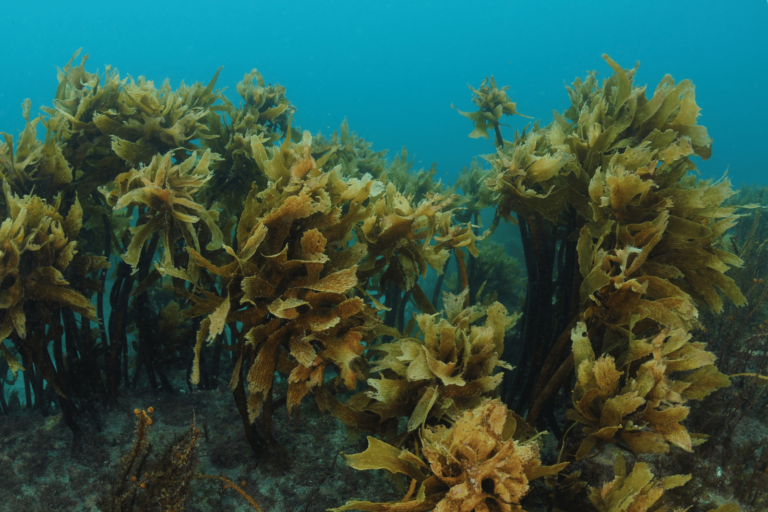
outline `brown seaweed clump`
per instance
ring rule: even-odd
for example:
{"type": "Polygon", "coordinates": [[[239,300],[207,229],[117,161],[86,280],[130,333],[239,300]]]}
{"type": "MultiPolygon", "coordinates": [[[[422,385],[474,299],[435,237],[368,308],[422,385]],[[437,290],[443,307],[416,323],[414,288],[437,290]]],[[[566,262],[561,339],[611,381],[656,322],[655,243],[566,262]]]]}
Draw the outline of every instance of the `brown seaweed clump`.
{"type": "Polygon", "coordinates": [[[577,459],[585,457],[597,442],[613,442],[614,436],[618,434],[626,445],[636,453],[665,453],[669,451],[668,442],[687,451],[705,440],[705,436],[691,436],[681,422],[688,416],[689,408],[683,403],[690,399],[701,399],[718,386],[727,385],[727,378],[718,372],[714,364],[714,355],[703,350],[702,344],[689,342],[691,335],[682,330],[664,331],[652,339],[633,340],[628,366],[643,359],[633,376],[623,379],[624,386],[618,386],[624,373],[617,370],[614,358],[607,354],[596,360],[586,333],[585,325],[581,323],[573,331],[573,348],[578,378],[573,397],[575,408],[568,412],[568,417],[585,425],[587,436],[582,442],[576,454],[577,459]],[[689,370],[694,371],[673,379],[671,373],[689,370]]]}
{"type": "MultiPolygon", "coordinates": [[[[335,173],[321,173],[311,156],[288,153],[288,168],[280,155],[270,161],[276,169],[279,164],[290,178],[286,182],[279,178],[260,193],[253,187],[237,228],[238,252],[226,245],[225,250],[235,261],[223,266],[215,266],[192,248],[188,249],[193,261],[213,274],[222,277],[227,294],[222,297],[207,296],[189,314],[211,314],[203,323],[195,351],[199,355],[202,341],[215,339],[227,323],[242,321],[241,341],[247,341],[248,351],[241,349],[231,384],[235,388],[240,380],[239,369],[244,363],[248,369],[248,410],[251,421],[258,417],[266,400],[270,400],[274,373],[279,367],[289,374],[288,408],[292,411],[311,389],[323,383],[326,369],[331,365],[336,366],[341,382],[353,389],[364,368],[362,340],[370,338],[377,323],[375,313],[359,297],[347,297],[347,293],[358,284],[358,264],[368,252],[363,244],[346,247],[357,211],[353,208],[344,217],[326,188],[332,181],[338,186],[336,201],[348,202],[356,198],[358,206],[364,201],[373,183],[344,195],[346,186],[335,173]]],[[[196,357],[192,380],[196,382],[199,374],[196,357]]]]}
{"type": "Polygon", "coordinates": [[[475,128],[468,137],[489,139],[488,131],[489,127],[494,130],[495,136],[494,142],[497,147],[503,147],[503,141],[500,130],[500,120],[503,115],[519,115],[523,117],[528,117],[517,112],[516,104],[510,100],[506,93],[510,86],[498,88],[493,75],[490,79],[486,78],[478,89],[470,87],[474,94],[473,101],[477,106],[479,110],[471,113],[456,110],[475,124],[475,128]]]}
{"type": "MultiPolygon", "coordinates": [[[[153,157],[149,165],[118,175],[115,179],[116,189],[100,188],[107,202],[115,210],[140,206],[144,207],[136,226],[130,229],[133,235],[125,253],[122,258],[136,270],[143,247],[155,233],[162,231],[164,250],[159,267],[173,273],[174,263],[173,249],[176,238],[176,227],[187,244],[199,251],[200,245],[194,224],[202,220],[210,232],[208,250],[220,249],[224,237],[217,224],[218,212],[211,210],[196,202],[194,196],[210,179],[212,173],[209,167],[215,160],[215,155],[207,150],[199,160],[196,152],[179,164],[174,166],[171,152],[153,157]]],[[[196,272],[196,268],[192,266],[187,271],[196,272]]]]}
{"type": "MultiPolygon", "coordinates": [[[[98,284],[87,279],[87,273],[110,266],[104,257],[78,255],[76,239],[82,226],[82,209],[77,198],[65,217],[61,213],[61,195],[51,204],[35,195],[26,195],[22,198],[12,193],[10,185],[4,180],[3,184],[7,217],[0,226],[0,308],[2,312],[0,323],[0,341],[9,337],[22,356],[21,365],[1,341],[0,348],[13,373],[34,366],[57,393],[66,423],[76,431],[73,416],[76,409],[69,394],[69,387],[63,362],[61,335],[63,331],[59,310],[78,312],[83,318],[96,319],[96,311],[90,300],[72,286],[71,279],[98,288],[98,284]],[[47,346],[54,339],[53,357],[47,346]]],[[[43,393],[42,378],[31,383],[38,397],[43,393]]],[[[29,386],[26,397],[29,401],[29,386]]]]}
{"type": "MultiPolygon", "coordinates": [[[[82,224],[82,209],[76,200],[66,217],[59,214],[60,200],[51,205],[33,194],[20,198],[11,192],[9,184],[4,181],[3,186],[8,216],[0,227],[0,243],[2,247],[2,267],[0,271],[0,279],[3,289],[0,299],[4,311],[0,339],[5,339],[13,333],[23,340],[27,335],[26,301],[45,301],[72,309],[91,318],[95,318],[95,309],[87,299],[70,287],[64,275],[77,253],[77,236],[82,224]]],[[[109,264],[100,258],[96,258],[96,267],[109,264]]]]}
{"type": "MultiPolygon", "coordinates": [[[[716,242],[738,219],[733,209],[722,204],[733,193],[727,181],[701,181],[688,173],[695,168],[690,156],[709,157],[712,145],[705,128],[696,124],[699,111],[692,82],[685,80],[677,84],[667,75],[648,99],[644,88],[631,85],[636,69],[626,71],[605,56],[615,73],[600,86],[593,74],[569,88],[573,106],[545,129],[535,128],[490,158],[497,173],[488,180],[488,186],[496,192],[499,215],[509,218],[513,210],[542,245],[555,233],[541,223],[545,221],[573,226],[580,234],[571,260],[580,274],[572,277],[576,315],[552,348],[538,375],[529,416],[534,422],[573,366],[573,355],[557,366],[567,348],[567,334],[579,319],[585,323],[587,336],[596,353],[612,357],[618,370],[629,380],[640,379],[636,372],[653,370],[635,396],[622,399],[621,417],[636,409],[657,381],[667,388],[667,376],[674,371],[697,371],[669,384],[669,394],[657,387],[650,407],[666,416],[657,420],[657,435],[644,434],[643,439],[654,439],[654,447],[632,443],[635,450],[663,451],[662,430],[678,445],[690,450],[691,443],[677,422],[687,416],[684,400],[702,398],[718,387],[728,385],[728,379],[713,366],[714,358],[700,343],[689,343],[688,332],[698,326],[698,304],[706,305],[716,312],[723,308],[716,286],[739,306],[746,300],[725,271],[742,263],[737,256],[716,246],[716,242]]],[[[601,424],[600,410],[578,415],[577,420],[587,423],[605,441],[611,441],[619,423],[601,424]]],[[[575,400],[587,411],[598,395],[613,399],[621,389],[612,385],[598,389],[578,391],[575,400]]],[[[585,456],[585,444],[578,455],[585,456]]]]}
{"type": "Polygon", "coordinates": [[[397,190],[412,201],[419,202],[426,198],[428,194],[439,194],[446,195],[447,191],[441,181],[434,179],[436,172],[434,164],[427,172],[423,169],[412,171],[414,159],[408,160],[408,150],[404,147],[389,163],[385,158],[388,151],[373,151],[372,144],[354,132],[350,132],[346,118],[342,123],[339,131],[334,131],[330,139],[318,134],[313,137],[311,152],[313,157],[318,158],[325,157],[329,168],[340,166],[339,173],[346,178],[363,178],[367,175],[371,178],[394,183],[397,190]]]}
{"type": "Polygon", "coordinates": [[[153,406],[146,409],[134,409],[136,424],[133,444],[112,469],[112,482],[107,491],[98,502],[99,511],[112,512],[153,511],[157,510],[180,511],[187,510],[193,502],[193,484],[194,480],[217,481],[240,494],[248,503],[253,510],[262,510],[256,501],[242,489],[229,479],[221,475],[209,475],[198,473],[199,459],[199,446],[203,434],[196,425],[194,417],[183,434],[174,436],[173,441],[157,450],[150,437],[154,422],[152,415],[154,411],[153,406]]]}
{"type": "Polygon", "coordinates": [[[22,105],[22,111],[26,126],[20,135],[15,148],[12,135],[0,132],[5,142],[0,145],[0,172],[4,181],[8,182],[12,190],[18,194],[27,194],[31,192],[31,185],[34,184],[36,194],[45,199],[51,199],[56,189],[71,182],[73,178],[72,168],[65,158],[55,137],[50,130],[46,131],[44,143],[37,139],[37,128],[40,118],[30,119],[31,101],[26,99],[22,105]]]}
{"type": "MultiPolygon", "coordinates": [[[[448,251],[436,252],[429,242],[439,229],[437,215],[452,199],[433,196],[414,207],[394,189],[368,177],[343,179],[337,167],[324,172],[325,157],[317,161],[310,154],[311,137],[306,132],[300,144],[287,141],[278,149],[266,149],[257,135],[249,143],[255,160],[271,181],[263,191],[253,187],[246,201],[235,232],[234,247],[224,243],[221,251],[210,245],[202,249],[185,236],[189,258],[187,270],[162,263],[158,268],[161,272],[197,285],[219,281],[222,294],[206,291],[201,294],[176,287],[177,292],[195,304],[183,314],[189,318],[205,316],[197,337],[192,382],[197,383],[200,376],[199,363],[203,341],[214,342],[228,324],[236,338],[236,366],[230,383],[244,419],[249,424],[264,412],[264,432],[269,440],[273,382],[276,370],[288,375],[287,409],[292,412],[306,395],[322,388],[328,368],[335,368],[338,383],[351,390],[365,377],[367,363],[362,356],[366,344],[382,333],[391,333],[379,321],[376,308],[365,302],[372,297],[366,290],[374,277],[380,283],[390,279],[405,289],[415,286],[415,274],[422,273],[437,260],[441,267],[448,251]],[[199,267],[206,272],[192,271],[199,267]]],[[[189,179],[201,179],[204,173],[193,173],[189,179]]],[[[190,209],[191,199],[187,199],[180,205],[190,209]]]]}
{"type": "MultiPolygon", "coordinates": [[[[638,461],[628,475],[624,458],[620,455],[615,462],[615,479],[600,488],[590,488],[589,498],[598,512],[645,512],[652,509],[661,512],[672,512],[667,506],[655,507],[666,491],[683,485],[691,479],[691,475],[678,475],[655,479],[647,464],[638,461]]],[[[675,512],[684,512],[688,509],[675,509],[675,512]]]]}
{"type": "Polygon", "coordinates": [[[328,155],[327,161],[330,168],[340,165],[340,174],[345,177],[361,177],[367,174],[378,180],[386,171],[388,163],[385,157],[389,150],[373,151],[372,144],[354,132],[351,132],[346,118],[341,124],[339,130],[334,132],[329,139],[320,134],[314,136],[312,142],[312,156],[318,159],[323,156],[328,155]]]}
{"type": "Polygon", "coordinates": [[[521,511],[520,502],[530,489],[529,483],[535,479],[554,474],[563,469],[568,463],[542,467],[539,457],[539,448],[535,439],[520,439],[515,436],[517,421],[499,400],[490,400],[464,413],[452,427],[439,426],[422,430],[423,459],[409,452],[369,437],[369,447],[365,452],[344,457],[348,464],[355,469],[386,469],[394,474],[403,473],[412,481],[408,493],[400,503],[378,503],[355,501],[333,510],[337,512],[347,510],[421,512],[431,510],[442,512],[521,511]]]}
{"type": "Polygon", "coordinates": [[[54,134],[61,146],[63,155],[71,166],[79,171],[75,177],[82,195],[87,195],[97,186],[108,183],[119,173],[127,171],[130,165],[148,164],[155,155],[186,150],[192,152],[199,148],[192,141],[213,137],[205,123],[212,104],[223,97],[214,88],[218,75],[218,71],[207,86],[198,83],[188,86],[183,83],[174,91],[167,80],[158,88],[152,82],[140,76],[137,81],[129,78],[121,79],[118,71],[108,66],[103,76],[85,71],[86,54],[77,67],[72,64],[79,54],[79,50],[58,74],[59,85],[54,102],[54,108],[44,107],[44,111],[52,117],[46,122],[49,134],[54,134]]]}
{"type": "Polygon", "coordinates": [[[365,408],[386,417],[397,415],[399,411],[411,411],[406,432],[412,432],[421,427],[431,418],[440,419],[444,414],[449,418],[458,418],[465,411],[478,406],[487,398],[495,396],[503,375],[495,370],[499,367],[512,368],[500,359],[504,349],[504,335],[515,323],[517,315],[509,316],[504,306],[497,302],[487,306],[479,305],[463,309],[466,292],[458,296],[446,294],[447,319],[434,315],[420,314],[416,318],[420,333],[418,337],[402,338],[392,343],[374,346],[374,350],[386,354],[383,359],[376,361],[372,371],[380,373],[380,378],[370,378],[367,383],[375,390],[367,393],[375,401],[365,408]],[[485,326],[475,323],[485,317],[485,326]]]}

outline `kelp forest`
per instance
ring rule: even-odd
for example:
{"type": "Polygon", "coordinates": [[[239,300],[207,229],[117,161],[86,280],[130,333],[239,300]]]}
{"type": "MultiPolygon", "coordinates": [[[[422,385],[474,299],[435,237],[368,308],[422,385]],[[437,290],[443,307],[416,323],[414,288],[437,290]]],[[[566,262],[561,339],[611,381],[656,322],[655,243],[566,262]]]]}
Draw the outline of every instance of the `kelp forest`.
{"type": "MultiPolygon", "coordinates": [[[[654,89],[639,84],[639,67],[625,68],[604,55],[601,68],[565,87],[571,105],[544,127],[538,120],[513,133],[506,125],[512,117],[525,117],[492,76],[455,102],[480,153],[450,184],[441,181],[435,168],[415,170],[405,148],[391,159],[344,124],[329,137],[300,130],[284,86],[268,84],[255,68],[236,85],[237,104],[217,86],[218,70],[208,82],[177,87],[122,76],[112,66],[92,74],[77,53],[59,72],[54,99],[37,114],[28,100],[21,105],[26,127],[0,144],[4,218],[0,230],[0,446],[5,451],[35,417],[45,431],[66,433],[66,457],[76,458],[108,428],[110,414],[126,416],[126,437],[111,443],[120,455],[101,462],[105,478],[89,508],[45,508],[51,510],[158,511],[207,510],[345,510],[416,512],[596,511],[601,512],[765,510],[768,505],[768,445],[765,384],[768,379],[768,228],[764,187],[733,189],[728,179],[702,179],[695,164],[710,157],[714,145],[700,119],[693,83],[666,75],[654,89]],[[299,466],[285,449],[296,431],[322,436],[322,428],[342,434],[331,464],[313,472],[346,475],[316,509],[309,494],[292,496],[296,508],[266,491],[299,466]],[[165,410],[150,399],[179,400],[201,400],[180,430],[163,424],[165,410]],[[226,445],[204,412],[212,401],[225,412],[226,445]],[[235,470],[233,460],[251,468],[248,478],[235,470]],[[273,484],[258,486],[262,469],[273,484]],[[202,466],[204,457],[223,464],[202,466]]],[[[2,455],[6,472],[21,471],[12,457],[2,455]]],[[[48,458],[25,467],[42,471],[54,462],[48,458]]],[[[315,490],[331,489],[331,480],[321,480],[315,490]]],[[[324,440],[303,448],[320,450],[324,440]]]]}

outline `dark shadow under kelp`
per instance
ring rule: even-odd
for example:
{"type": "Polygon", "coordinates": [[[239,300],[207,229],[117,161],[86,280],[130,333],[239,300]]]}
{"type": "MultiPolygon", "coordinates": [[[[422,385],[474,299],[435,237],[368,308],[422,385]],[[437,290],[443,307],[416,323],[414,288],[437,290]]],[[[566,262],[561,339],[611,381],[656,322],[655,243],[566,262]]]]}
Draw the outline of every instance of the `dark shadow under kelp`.
{"type": "MultiPolygon", "coordinates": [[[[218,71],[208,84],[157,87],[143,77],[133,80],[108,67],[103,75],[89,73],[72,59],[60,72],[54,104],[33,120],[29,101],[22,110],[28,124],[16,141],[8,134],[0,148],[6,219],[0,227],[0,327],[5,367],[24,384],[24,413],[59,414],[82,447],[103,427],[101,413],[144,388],[171,398],[185,392],[226,394],[243,438],[216,451],[290,465],[280,430],[303,427],[302,407],[311,402],[343,423],[352,437],[370,433],[368,450],[344,458],[355,469],[389,469],[401,502],[356,501],[338,509],[424,511],[539,509],[552,497],[553,510],[653,511],[686,500],[706,511],[722,503],[685,493],[699,467],[679,455],[683,451],[712,459],[762,399],[762,257],[760,216],[738,226],[729,182],[695,179],[692,157],[709,158],[712,140],[699,124],[693,84],[666,76],[650,97],[633,83],[638,68],[627,70],[605,57],[614,74],[600,84],[594,72],[568,89],[572,106],[545,128],[536,123],[506,142],[501,134],[502,116],[519,114],[506,92],[490,79],[474,92],[473,137],[494,136],[495,152],[464,171],[453,189],[435,180],[436,169],[414,172],[405,149],[390,162],[344,124],[330,139],[291,127],[294,110],[281,86],[268,84],[255,69],[237,85],[237,107],[216,88],[218,71]],[[518,226],[525,272],[494,238],[503,219],[518,226]],[[698,401],[728,398],[732,408],[707,423],[696,419],[698,401]],[[558,446],[544,443],[536,427],[550,428],[558,446]],[[483,209],[496,210],[488,231],[481,228],[483,209]],[[699,343],[705,325],[718,341],[699,343]],[[455,276],[443,281],[450,260],[455,276]]],[[[136,443],[116,467],[101,509],[194,509],[192,481],[210,478],[195,469],[202,432],[194,425],[154,459],[145,435],[152,418],[139,408],[136,443]]],[[[737,497],[747,504],[759,504],[764,454],[748,466],[753,475],[737,497]]],[[[21,400],[2,400],[2,413],[17,414],[21,400]]]]}

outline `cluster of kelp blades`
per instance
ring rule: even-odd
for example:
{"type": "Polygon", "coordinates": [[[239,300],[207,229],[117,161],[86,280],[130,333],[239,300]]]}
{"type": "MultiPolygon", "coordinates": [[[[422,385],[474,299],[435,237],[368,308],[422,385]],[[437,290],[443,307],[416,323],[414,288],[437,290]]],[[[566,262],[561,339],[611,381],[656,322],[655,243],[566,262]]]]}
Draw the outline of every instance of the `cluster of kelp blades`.
{"type": "MultiPolygon", "coordinates": [[[[494,133],[496,152],[485,157],[489,169],[474,164],[451,190],[433,179],[436,170],[413,172],[405,151],[389,163],[344,124],[330,139],[291,128],[293,109],[280,85],[267,85],[255,69],[236,86],[242,102],[236,107],[211,83],[156,88],[150,80],[124,78],[108,67],[103,75],[88,73],[75,57],[61,71],[53,105],[31,120],[29,101],[24,104],[26,127],[16,142],[7,133],[0,152],[6,219],[0,228],[0,336],[3,354],[14,375],[22,369],[27,405],[47,414],[55,399],[68,426],[79,435],[78,416],[98,402],[109,403],[145,375],[151,388],[173,391],[172,372],[185,368],[188,388],[215,389],[223,363],[233,367],[229,383],[250,446],[257,454],[272,444],[272,413],[282,405],[292,414],[308,396],[349,426],[373,434],[367,451],[346,458],[357,469],[385,468],[406,478],[407,495],[397,504],[356,501],[338,509],[418,511],[517,510],[535,478],[546,478],[557,510],[638,511],[658,507],[664,491],[687,483],[690,474],[655,478],[648,463],[636,463],[630,472],[619,455],[613,481],[593,488],[565,468],[612,443],[628,454],[665,454],[673,450],[693,451],[706,438],[685,428],[690,404],[731,383],[704,344],[694,340],[701,305],[720,313],[724,296],[737,307],[747,301],[726,271],[743,263],[724,240],[737,220],[729,182],[696,180],[691,157],[709,158],[712,140],[699,124],[693,83],[664,77],[650,98],[633,81],[637,68],[627,70],[605,57],[614,73],[600,84],[594,73],[568,87],[572,106],[544,129],[537,123],[508,142],[501,137],[500,118],[519,113],[492,78],[473,91],[477,112],[461,113],[476,123],[472,138],[494,133]],[[515,261],[489,241],[503,219],[519,226],[527,278],[505,275],[515,261]],[[561,460],[542,467],[536,426],[543,421],[562,439],[561,460]],[[439,295],[450,256],[456,260],[456,292],[439,295]],[[498,299],[513,296],[509,287],[520,287],[522,314],[511,315],[498,299]],[[490,230],[480,234],[480,211],[490,207],[497,213],[490,230]],[[423,288],[430,267],[439,275],[430,298],[423,288]],[[284,397],[273,397],[278,375],[288,382],[284,397]],[[37,124],[45,126],[45,140],[38,140],[37,124]],[[568,428],[560,435],[565,408],[568,428]],[[410,306],[421,312],[407,319],[410,306]]],[[[130,462],[117,487],[126,493],[116,510],[131,509],[142,491],[130,462]]],[[[192,426],[183,452],[191,451],[200,434],[192,426]]],[[[139,438],[131,460],[143,449],[139,438]]],[[[139,429],[148,417],[139,410],[139,429]]]]}

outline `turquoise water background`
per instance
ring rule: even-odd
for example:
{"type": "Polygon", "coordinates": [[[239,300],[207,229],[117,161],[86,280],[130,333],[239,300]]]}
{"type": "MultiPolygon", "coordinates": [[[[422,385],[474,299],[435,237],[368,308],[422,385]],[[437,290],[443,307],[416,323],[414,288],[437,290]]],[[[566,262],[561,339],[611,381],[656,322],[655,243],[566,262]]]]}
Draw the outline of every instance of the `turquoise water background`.
{"type": "MultiPolygon", "coordinates": [[[[734,184],[766,181],[768,99],[768,3],[764,0],[711,1],[560,1],[412,2],[405,1],[179,2],[13,2],[1,1],[0,130],[16,135],[23,127],[20,102],[30,97],[34,112],[51,102],[57,85],[56,66],[62,67],[78,48],[91,55],[87,69],[103,71],[107,63],[134,77],[145,76],[159,86],[167,76],[175,88],[182,80],[207,82],[219,66],[225,65],[218,82],[234,100],[236,83],[254,67],[270,82],[281,82],[298,110],[294,120],[304,129],[329,135],[347,116],[351,129],[373,142],[375,150],[389,149],[391,158],[405,144],[419,168],[436,162],[438,175],[449,182],[474,156],[494,150],[490,141],[468,139],[472,124],[449,107],[452,103],[463,110],[472,110],[470,84],[477,87],[486,75],[495,75],[498,83],[512,85],[509,94],[521,112],[549,124],[552,109],[563,110],[570,104],[563,85],[593,69],[607,77],[610,70],[600,56],[605,52],[627,69],[642,62],[635,83],[653,89],[665,73],[693,80],[697,87],[697,103],[703,108],[700,120],[714,140],[712,159],[698,163],[704,177],[719,176],[727,169],[734,184]]],[[[521,130],[529,120],[514,117],[509,125],[521,130]]],[[[505,138],[512,139],[512,131],[506,128],[505,138]]]]}

